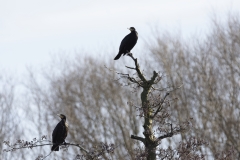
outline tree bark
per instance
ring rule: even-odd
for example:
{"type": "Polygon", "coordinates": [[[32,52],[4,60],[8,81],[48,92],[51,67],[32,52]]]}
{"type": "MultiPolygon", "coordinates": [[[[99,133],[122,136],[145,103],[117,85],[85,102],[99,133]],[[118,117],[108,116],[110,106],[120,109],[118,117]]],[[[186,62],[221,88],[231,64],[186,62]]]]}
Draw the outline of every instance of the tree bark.
{"type": "MultiPolygon", "coordinates": [[[[141,79],[140,85],[143,89],[141,96],[142,107],[144,114],[144,126],[143,124],[144,131],[143,133],[145,137],[143,141],[144,141],[145,149],[146,155],[147,153],[147,160],[156,160],[156,152],[157,142],[155,137],[154,137],[152,125],[153,119],[153,111],[149,103],[148,96],[153,84],[156,82],[154,82],[156,78],[157,76],[158,78],[158,73],[154,71],[153,74],[152,78],[149,80],[147,80],[141,71],[139,65],[137,61],[134,57],[130,55],[130,57],[134,60],[135,64],[135,68],[134,68],[137,72],[139,78],[141,79]]],[[[133,135],[132,139],[134,137],[133,135]]]]}

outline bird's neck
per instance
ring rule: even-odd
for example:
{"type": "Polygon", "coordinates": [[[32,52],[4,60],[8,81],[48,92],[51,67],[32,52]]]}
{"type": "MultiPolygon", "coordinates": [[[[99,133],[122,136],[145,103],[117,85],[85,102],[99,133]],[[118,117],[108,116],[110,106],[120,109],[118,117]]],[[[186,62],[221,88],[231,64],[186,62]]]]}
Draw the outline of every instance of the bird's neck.
{"type": "Polygon", "coordinates": [[[137,37],[138,35],[137,31],[132,31],[131,34],[135,34],[137,37]]]}
{"type": "Polygon", "coordinates": [[[137,31],[131,31],[132,34],[138,34],[137,31]]]}

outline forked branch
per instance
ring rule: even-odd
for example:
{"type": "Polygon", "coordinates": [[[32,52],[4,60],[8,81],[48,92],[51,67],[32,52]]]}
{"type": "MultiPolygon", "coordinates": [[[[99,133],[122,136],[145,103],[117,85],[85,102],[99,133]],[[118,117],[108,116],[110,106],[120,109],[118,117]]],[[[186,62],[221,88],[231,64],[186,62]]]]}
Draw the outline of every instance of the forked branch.
{"type": "Polygon", "coordinates": [[[133,59],[135,64],[135,68],[131,67],[127,67],[127,68],[134,69],[136,70],[139,77],[143,82],[146,82],[147,81],[140,69],[137,59],[138,58],[134,58],[132,54],[129,54],[127,55],[133,59]]]}
{"type": "Polygon", "coordinates": [[[158,108],[154,114],[152,118],[154,118],[161,109],[164,102],[166,98],[166,97],[171,93],[167,92],[164,97],[161,101],[158,108]]]}
{"type": "Polygon", "coordinates": [[[172,137],[174,135],[173,131],[172,124],[170,124],[171,130],[168,134],[167,132],[166,134],[159,137],[158,136],[158,140],[161,140],[165,138],[172,137]]]}

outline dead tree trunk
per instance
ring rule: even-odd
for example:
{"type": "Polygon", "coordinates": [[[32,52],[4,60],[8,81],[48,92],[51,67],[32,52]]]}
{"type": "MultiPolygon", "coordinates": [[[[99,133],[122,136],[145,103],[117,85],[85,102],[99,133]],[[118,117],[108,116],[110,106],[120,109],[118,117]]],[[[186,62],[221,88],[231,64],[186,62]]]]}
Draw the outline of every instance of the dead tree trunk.
{"type": "MultiPolygon", "coordinates": [[[[149,102],[149,94],[153,88],[153,85],[159,82],[161,78],[159,77],[158,73],[154,71],[151,79],[147,80],[141,71],[138,63],[136,58],[134,58],[131,54],[130,57],[134,60],[135,64],[135,67],[126,67],[130,69],[136,70],[138,77],[141,80],[138,80],[133,77],[128,76],[128,79],[132,82],[138,84],[143,90],[141,94],[142,110],[143,110],[144,122],[143,129],[144,127],[144,133],[143,131],[144,138],[133,135],[132,134],[130,138],[138,140],[144,143],[145,147],[146,156],[147,160],[156,160],[157,155],[156,154],[156,149],[161,139],[161,137],[157,138],[154,136],[153,129],[153,120],[156,115],[160,110],[160,108],[162,105],[165,99],[169,93],[166,94],[162,101],[159,105],[159,107],[155,112],[153,109],[150,103],[149,102]]],[[[172,136],[172,134],[167,136],[167,137],[172,136]]]]}

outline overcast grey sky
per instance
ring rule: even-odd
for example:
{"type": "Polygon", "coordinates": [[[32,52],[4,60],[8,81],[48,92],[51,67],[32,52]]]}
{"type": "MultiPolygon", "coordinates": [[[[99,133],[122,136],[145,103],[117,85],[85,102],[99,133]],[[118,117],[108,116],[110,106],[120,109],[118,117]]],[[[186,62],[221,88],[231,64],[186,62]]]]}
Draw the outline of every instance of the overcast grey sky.
{"type": "Polygon", "coordinates": [[[188,35],[196,31],[205,31],[209,26],[210,18],[213,11],[220,17],[226,15],[228,10],[236,11],[240,10],[240,0],[130,0],[123,0],[119,1],[109,0],[73,0],[69,1],[59,0],[0,0],[0,69],[9,70],[20,72],[24,70],[25,66],[30,64],[34,66],[45,63],[49,58],[50,53],[66,52],[68,54],[72,54],[75,50],[80,51],[82,50],[89,51],[88,54],[94,54],[98,49],[100,52],[110,50],[116,52],[111,56],[106,58],[114,58],[117,53],[119,45],[123,37],[130,32],[125,28],[134,26],[139,33],[139,42],[135,48],[140,48],[143,40],[151,37],[150,32],[151,26],[156,26],[170,31],[174,31],[181,29],[183,35],[188,35]]]}

